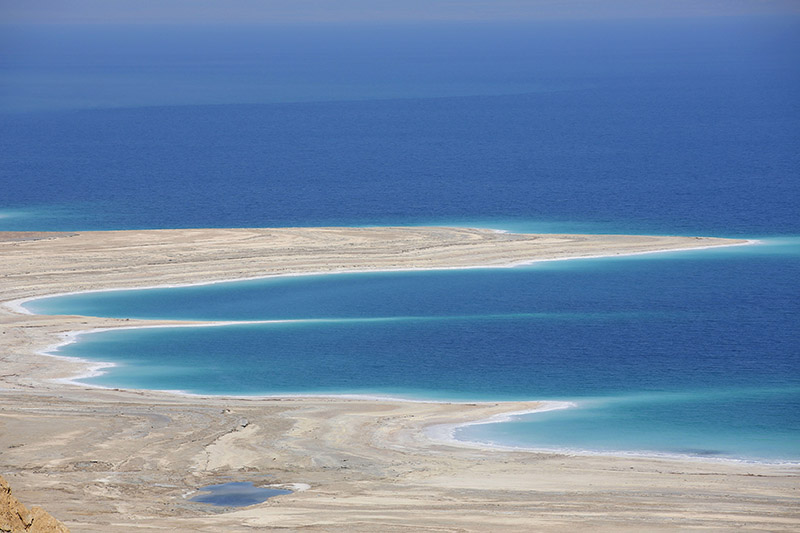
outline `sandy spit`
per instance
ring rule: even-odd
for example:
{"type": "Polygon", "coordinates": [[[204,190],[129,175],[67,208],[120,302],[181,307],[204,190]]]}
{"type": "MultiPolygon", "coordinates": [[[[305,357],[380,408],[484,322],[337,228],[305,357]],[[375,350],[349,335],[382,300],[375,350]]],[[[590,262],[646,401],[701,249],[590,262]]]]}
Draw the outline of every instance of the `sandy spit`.
{"type": "Polygon", "coordinates": [[[244,531],[280,529],[291,531],[677,531],[702,530],[795,531],[800,528],[800,486],[797,467],[790,466],[548,454],[468,448],[431,440],[426,428],[474,421],[544,407],[536,402],[453,404],[341,398],[234,398],[183,396],[160,392],[90,388],[63,381],[88,370],[83,363],[38,355],[71,331],[155,323],[75,316],[37,316],[23,313],[12,303],[54,293],[195,283],[316,272],[511,265],[525,262],[741,244],[734,240],[686,237],[548,235],[507,234],[474,228],[381,228],[208,229],[62,233],[0,232],[0,427],[0,470],[21,500],[42,506],[75,531],[244,531]],[[243,509],[218,509],[188,501],[184,496],[202,486],[228,481],[251,481],[259,485],[289,484],[306,489],[243,509]]]}

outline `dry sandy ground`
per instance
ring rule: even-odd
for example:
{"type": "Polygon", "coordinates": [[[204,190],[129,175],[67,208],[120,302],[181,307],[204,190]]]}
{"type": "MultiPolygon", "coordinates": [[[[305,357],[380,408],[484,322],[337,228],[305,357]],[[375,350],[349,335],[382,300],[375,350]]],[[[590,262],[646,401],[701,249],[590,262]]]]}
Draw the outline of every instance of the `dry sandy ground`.
{"type": "MultiPolygon", "coordinates": [[[[445,404],[314,398],[235,399],[180,396],[157,392],[96,389],[50,381],[81,372],[79,363],[36,355],[66,331],[143,323],[87,317],[33,316],[0,306],[0,469],[21,501],[44,507],[76,532],[183,531],[233,532],[261,530],[313,531],[683,531],[691,530],[796,531],[800,529],[800,488],[797,467],[638,458],[586,457],[475,449],[431,441],[423,429],[431,425],[484,418],[498,413],[534,408],[537,403],[445,404]],[[245,509],[221,509],[191,502],[184,496],[201,486],[229,481],[251,481],[257,484],[293,484],[297,491],[245,509]]],[[[0,233],[0,302],[66,291],[185,283],[301,272],[510,264],[523,261],[732,244],[722,239],[618,236],[514,235],[478,230],[434,228],[321,229],[225,229],[66,233],[0,233]]]]}

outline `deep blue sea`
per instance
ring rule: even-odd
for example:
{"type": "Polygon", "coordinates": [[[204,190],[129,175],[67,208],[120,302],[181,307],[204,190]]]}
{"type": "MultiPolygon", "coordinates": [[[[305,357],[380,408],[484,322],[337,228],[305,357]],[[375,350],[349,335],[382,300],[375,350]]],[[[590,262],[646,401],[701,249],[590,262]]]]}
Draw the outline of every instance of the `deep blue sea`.
{"type": "Polygon", "coordinates": [[[171,289],[96,293],[29,302],[32,312],[244,322],[227,326],[120,330],[82,336],[57,353],[118,364],[86,382],[101,385],[240,395],[289,393],[362,394],[443,400],[551,399],[573,402],[570,409],[527,415],[512,422],[462,427],[457,438],[516,446],[601,452],[653,453],[800,462],[800,342],[800,20],[712,18],[689,20],[264,27],[64,27],[6,26],[0,34],[0,230],[86,230],[148,228],[460,224],[516,231],[701,235],[762,239],[760,245],[618,258],[560,261],[515,268],[304,276],[171,289]]]}

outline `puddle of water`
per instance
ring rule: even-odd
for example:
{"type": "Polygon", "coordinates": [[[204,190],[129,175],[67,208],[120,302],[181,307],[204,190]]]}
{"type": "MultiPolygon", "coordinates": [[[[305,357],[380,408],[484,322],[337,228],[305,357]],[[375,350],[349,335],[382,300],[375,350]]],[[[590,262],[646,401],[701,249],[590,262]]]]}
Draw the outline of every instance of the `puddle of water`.
{"type": "Polygon", "coordinates": [[[198,490],[202,493],[190,498],[190,501],[209,504],[217,506],[236,507],[242,507],[261,503],[270,497],[287,494],[291,494],[292,490],[255,487],[251,482],[230,482],[222,484],[206,486],[198,490]]]}

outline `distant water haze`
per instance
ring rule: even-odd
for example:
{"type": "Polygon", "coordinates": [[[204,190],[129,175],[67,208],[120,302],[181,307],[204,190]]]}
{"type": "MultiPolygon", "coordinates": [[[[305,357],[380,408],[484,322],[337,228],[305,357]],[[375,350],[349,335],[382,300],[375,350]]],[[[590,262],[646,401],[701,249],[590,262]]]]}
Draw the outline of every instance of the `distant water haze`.
{"type": "Polygon", "coordinates": [[[722,3],[711,0],[607,0],[600,2],[589,0],[462,0],[458,2],[428,2],[421,0],[398,2],[383,0],[340,0],[336,3],[288,0],[228,0],[223,3],[212,0],[163,0],[159,2],[143,2],[135,0],[73,0],[67,3],[52,0],[33,2],[21,0],[5,0],[2,7],[5,21],[19,23],[82,23],[103,24],[124,22],[131,23],[216,24],[221,22],[234,23],[290,23],[461,21],[555,20],[564,19],[592,20],[609,18],[636,19],[681,17],[799,15],[800,9],[792,0],[768,0],[722,3]]]}
{"type": "MultiPolygon", "coordinates": [[[[378,274],[288,279],[161,292],[88,295],[30,303],[34,311],[225,320],[294,319],[293,323],[114,331],[81,337],[58,353],[117,364],[91,384],[223,394],[356,393],[450,400],[551,399],[572,401],[577,406],[513,422],[456,429],[456,438],[518,446],[798,461],[800,225],[797,206],[800,195],[800,21],[794,16],[664,18],[665,13],[628,19],[580,16],[573,20],[361,22],[230,25],[182,23],[187,19],[164,17],[159,24],[121,24],[105,10],[94,19],[45,26],[36,7],[15,12],[0,34],[0,230],[116,230],[147,228],[410,225],[467,225],[517,231],[699,235],[763,239],[764,245],[633,258],[571,261],[513,270],[378,274]]],[[[790,4],[757,3],[766,10],[790,4]]]]}

